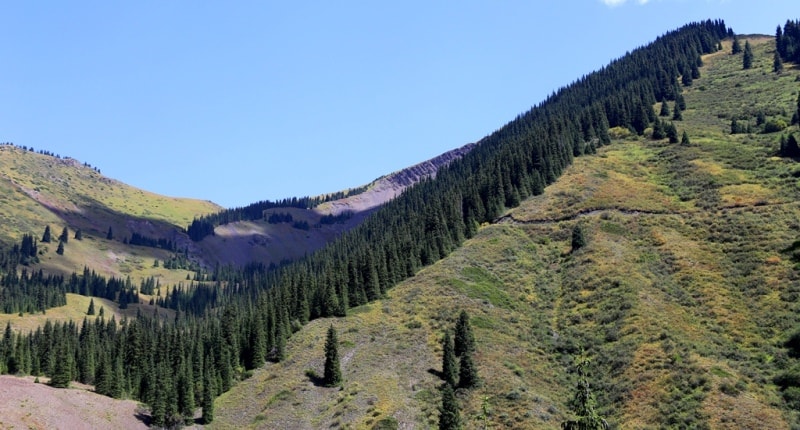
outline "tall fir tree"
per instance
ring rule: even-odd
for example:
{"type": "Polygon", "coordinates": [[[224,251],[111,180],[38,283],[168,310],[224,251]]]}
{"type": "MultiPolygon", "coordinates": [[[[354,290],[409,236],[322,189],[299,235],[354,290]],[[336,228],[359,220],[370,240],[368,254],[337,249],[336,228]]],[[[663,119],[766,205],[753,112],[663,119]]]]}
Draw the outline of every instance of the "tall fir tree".
{"type": "Polygon", "coordinates": [[[782,73],[784,68],[783,63],[783,62],[780,55],[777,50],[776,50],[774,54],[773,63],[773,72],[778,74],[782,73]]]}
{"type": "Polygon", "coordinates": [[[439,409],[440,414],[439,419],[439,430],[456,430],[461,428],[460,409],[452,386],[446,383],[442,390],[442,403],[439,409]]]}
{"type": "Polygon", "coordinates": [[[338,339],[336,331],[331,323],[328,330],[325,345],[325,358],[323,380],[324,385],[331,387],[340,385],[342,381],[342,378],[338,348],[338,339]]]}
{"type": "Polygon", "coordinates": [[[446,331],[442,342],[443,352],[442,376],[445,382],[449,385],[455,387],[458,375],[458,372],[455,353],[452,339],[449,331],[446,331]]]}
{"type": "Polygon", "coordinates": [[[479,382],[478,372],[473,359],[473,351],[466,351],[460,358],[458,388],[472,388],[478,386],[479,382]]]}
{"type": "Polygon", "coordinates": [[[577,363],[578,381],[575,394],[570,406],[577,419],[564,421],[561,427],[565,430],[607,430],[609,427],[608,423],[595,411],[596,403],[595,397],[591,391],[590,386],[587,367],[589,363],[588,359],[582,359],[577,363]]]}
{"type": "Polygon", "coordinates": [[[732,49],[731,53],[734,55],[739,53],[742,52],[742,48],[739,40],[737,35],[733,35],[732,49]]]}
{"type": "Polygon", "coordinates": [[[50,243],[52,239],[51,236],[51,232],[50,227],[48,224],[45,229],[42,237],[41,242],[46,243],[50,243]]]}
{"type": "Polygon", "coordinates": [[[461,357],[464,353],[475,350],[475,341],[469,320],[469,315],[464,309],[460,313],[456,324],[455,331],[454,351],[457,357],[461,357]]]}
{"type": "Polygon", "coordinates": [[[743,69],[748,69],[752,68],[753,62],[753,54],[749,41],[746,41],[745,44],[743,58],[743,69]]]}
{"type": "Polygon", "coordinates": [[[69,232],[67,227],[64,227],[59,237],[59,241],[66,243],[68,243],[69,237],[69,232]]]}

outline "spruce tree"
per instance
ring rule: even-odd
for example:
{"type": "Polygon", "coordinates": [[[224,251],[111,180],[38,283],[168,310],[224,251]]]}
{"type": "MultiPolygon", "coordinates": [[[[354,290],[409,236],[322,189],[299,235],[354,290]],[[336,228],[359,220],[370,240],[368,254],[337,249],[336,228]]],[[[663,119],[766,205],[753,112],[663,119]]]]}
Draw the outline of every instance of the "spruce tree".
{"type": "Polygon", "coordinates": [[[202,414],[203,424],[210,424],[214,419],[214,400],[216,393],[215,377],[213,377],[214,371],[208,360],[205,367],[203,382],[202,414]]]}
{"type": "Polygon", "coordinates": [[[446,330],[442,344],[443,348],[443,356],[442,375],[445,382],[449,385],[455,387],[458,373],[453,343],[449,331],[446,330]]]}
{"type": "Polygon", "coordinates": [[[732,48],[732,52],[730,52],[734,55],[739,53],[743,51],[742,50],[740,42],[737,35],[734,35],[733,38],[732,48]]]}
{"type": "Polygon", "coordinates": [[[332,324],[331,324],[328,330],[325,345],[325,359],[323,379],[324,385],[331,387],[341,385],[342,379],[338,349],[338,343],[337,334],[332,324]]]}
{"type": "Polygon", "coordinates": [[[690,140],[687,132],[685,130],[682,135],[681,141],[681,145],[687,146],[690,145],[690,140]]]}
{"type": "Polygon", "coordinates": [[[667,117],[671,115],[668,102],[665,99],[662,103],[660,112],[659,116],[667,117]]]}
{"type": "Polygon", "coordinates": [[[95,306],[93,298],[91,300],[90,298],[90,303],[87,311],[87,315],[95,315],[95,306]]]}
{"type": "Polygon", "coordinates": [[[41,242],[46,243],[50,243],[51,241],[51,232],[49,224],[45,229],[42,237],[41,242]]]}
{"type": "Polygon", "coordinates": [[[474,363],[472,355],[473,355],[473,351],[466,351],[460,358],[458,387],[463,388],[471,388],[476,387],[479,383],[479,379],[477,369],[474,363]]]}
{"type": "Polygon", "coordinates": [[[455,331],[455,336],[454,349],[455,355],[459,357],[469,351],[474,351],[475,347],[475,341],[469,321],[469,316],[466,311],[462,310],[459,315],[459,318],[456,324],[455,331]]]}
{"type": "Polygon", "coordinates": [[[114,235],[113,234],[113,230],[111,226],[109,226],[106,237],[107,240],[113,240],[114,235]]]}
{"type": "Polygon", "coordinates": [[[576,419],[563,422],[561,427],[565,430],[605,430],[609,428],[608,423],[595,411],[596,401],[590,387],[588,376],[587,367],[590,362],[586,359],[582,359],[577,365],[577,370],[579,379],[576,389],[575,395],[570,405],[573,412],[576,415],[576,419]]]}
{"type": "Polygon", "coordinates": [[[773,63],[773,72],[779,74],[783,71],[784,66],[780,55],[777,50],[776,50],[774,54],[773,63]]]}
{"type": "Polygon", "coordinates": [[[59,255],[63,255],[64,251],[64,243],[65,242],[59,241],[56,252],[59,255]]]}
{"type": "Polygon", "coordinates": [[[746,41],[744,50],[743,59],[743,69],[749,69],[752,67],[753,59],[753,55],[751,47],[749,43],[749,41],[746,41]]]}
{"type": "Polygon", "coordinates": [[[586,245],[586,241],[582,225],[579,223],[574,226],[572,233],[572,237],[571,244],[573,252],[585,246],[586,245]]]}
{"type": "Polygon", "coordinates": [[[78,240],[82,240],[82,230],[77,228],[74,234],[74,239],[78,240]]]}
{"type": "Polygon", "coordinates": [[[68,243],[69,237],[68,227],[64,227],[60,236],[59,237],[59,241],[66,243],[68,243]]]}
{"type": "Polygon", "coordinates": [[[442,404],[439,410],[440,411],[439,424],[439,430],[456,430],[461,428],[461,421],[459,407],[453,388],[449,384],[445,384],[442,391],[442,404]]]}

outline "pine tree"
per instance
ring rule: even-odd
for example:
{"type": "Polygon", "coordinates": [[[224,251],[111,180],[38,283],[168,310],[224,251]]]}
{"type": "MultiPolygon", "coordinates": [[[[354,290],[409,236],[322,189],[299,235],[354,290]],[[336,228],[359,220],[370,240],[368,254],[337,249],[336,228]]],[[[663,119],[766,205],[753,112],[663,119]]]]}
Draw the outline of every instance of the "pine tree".
{"type": "Polygon", "coordinates": [[[82,240],[82,230],[77,228],[74,234],[74,239],[78,240],[82,240]]]}
{"type": "Polygon", "coordinates": [[[107,240],[113,240],[114,235],[113,234],[113,230],[111,226],[109,226],[106,237],[107,240]]]}
{"type": "Polygon", "coordinates": [[[458,387],[463,388],[471,388],[476,387],[479,383],[479,379],[476,366],[475,366],[472,355],[474,351],[466,351],[460,358],[458,387]]]}
{"type": "Polygon", "coordinates": [[[579,380],[576,389],[575,396],[570,405],[573,412],[577,417],[575,420],[569,420],[562,423],[562,429],[567,430],[607,430],[609,427],[607,422],[595,411],[596,401],[592,392],[591,393],[588,377],[587,367],[589,363],[588,359],[582,359],[577,365],[577,369],[579,380]]]}
{"type": "Polygon", "coordinates": [[[681,141],[681,145],[687,146],[690,145],[690,142],[688,134],[685,130],[682,135],[681,141]]]}
{"type": "Polygon", "coordinates": [[[572,233],[572,239],[571,244],[573,252],[585,246],[586,245],[586,241],[582,225],[579,223],[574,226],[572,233]]]}
{"type": "Polygon", "coordinates": [[[443,363],[442,367],[443,369],[442,373],[444,381],[449,385],[455,387],[458,373],[454,348],[452,340],[449,331],[446,330],[442,344],[443,348],[443,363]]]}
{"type": "Polygon", "coordinates": [[[743,69],[749,69],[752,67],[753,59],[753,55],[751,47],[749,43],[749,41],[746,41],[744,49],[743,60],[743,69]]]}
{"type": "Polygon", "coordinates": [[[51,232],[49,224],[45,229],[42,237],[41,242],[46,243],[50,243],[51,241],[51,232]]]}
{"type": "Polygon", "coordinates": [[[445,385],[442,391],[442,404],[439,410],[440,411],[439,424],[439,430],[456,430],[461,428],[461,421],[459,407],[453,388],[448,384],[445,385]]]}
{"type": "Polygon", "coordinates": [[[466,311],[462,310],[459,315],[459,318],[456,324],[455,330],[454,351],[456,356],[459,357],[468,351],[473,351],[475,348],[475,342],[469,321],[469,316],[466,311]]]}
{"type": "Polygon", "coordinates": [[[68,227],[64,227],[60,236],[59,237],[59,241],[66,243],[68,243],[69,237],[68,227]]]}
{"type": "Polygon", "coordinates": [[[93,298],[91,300],[90,298],[90,303],[87,311],[87,315],[95,315],[95,306],[93,298]]]}
{"type": "Polygon", "coordinates": [[[63,255],[64,253],[64,242],[60,241],[59,241],[56,252],[59,255],[63,255]]]}
{"type": "Polygon", "coordinates": [[[325,359],[323,379],[324,385],[331,387],[341,385],[342,379],[338,349],[338,343],[337,334],[332,324],[331,324],[328,330],[325,345],[325,359]]]}
{"type": "Polygon", "coordinates": [[[670,143],[676,143],[678,142],[678,138],[677,129],[673,123],[668,123],[665,127],[665,131],[670,143]]]}
{"type": "Polygon", "coordinates": [[[73,355],[66,343],[66,339],[62,339],[61,343],[56,352],[55,365],[52,376],[50,381],[50,385],[57,388],[67,388],[69,385],[72,379],[71,373],[73,365],[73,355]]]}
{"type": "Polygon", "coordinates": [[[732,52],[733,55],[740,53],[742,50],[740,42],[737,35],[733,35],[732,52]]]}
{"type": "Polygon", "coordinates": [[[210,424],[214,419],[214,399],[216,395],[216,387],[214,375],[214,370],[210,363],[211,360],[207,360],[204,372],[203,383],[202,412],[203,424],[210,424]]]}
{"type": "Polygon", "coordinates": [[[682,114],[682,109],[678,103],[676,103],[673,113],[673,115],[672,119],[675,121],[679,121],[683,119],[682,114]]]}
{"type": "Polygon", "coordinates": [[[783,71],[784,66],[780,55],[777,50],[776,50],[774,54],[773,63],[773,72],[779,74],[783,71]]]}
{"type": "Polygon", "coordinates": [[[671,116],[670,115],[670,111],[668,101],[664,100],[661,105],[660,114],[658,115],[665,117],[671,116]]]}

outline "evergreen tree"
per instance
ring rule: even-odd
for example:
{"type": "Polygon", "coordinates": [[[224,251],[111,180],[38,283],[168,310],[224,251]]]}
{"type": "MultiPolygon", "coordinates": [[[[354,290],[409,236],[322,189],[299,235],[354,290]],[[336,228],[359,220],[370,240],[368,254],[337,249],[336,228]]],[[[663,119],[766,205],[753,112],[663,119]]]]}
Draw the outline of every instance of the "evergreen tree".
{"type": "Polygon", "coordinates": [[[50,243],[51,241],[51,234],[50,227],[48,224],[45,229],[42,237],[41,242],[46,243],[50,243]]]}
{"type": "Polygon", "coordinates": [[[87,311],[87,315],[95,315],[95,306],[93,298],[91,300],[90,298],[90,303],[87,311]]]}
{"type": "Polygon", "coordinates": [[[753,55],[751,47],[749,43],[749,41],[746,41],[744,49],[743,60],[743,69],[749,69],[752,67],[753,59],[753,55]]]}
{"type": "Polygon", "coordinates": [[[682,135],[681,141],[681,145],[687,146],[690,145],[690,142],[688,134],[685,130],[682,135]]]}
{"type": "Polygon", "coordinates": [[[328,330],[325,345],[325,359],[323,379],[323,383],[327,386],[331,387],[341,385],[342,379],[338,349],[338,343],[337,334],[332,324],[331,324],[328,330]]]}
{"type": "Polygon", "coordinates": [[[59,237],[59,241],[66,243],[68,243],[69,237],[68,227],[64,227],[60,236],[59,237]]]}
{"type": "Polygon", "coordinates": [[[579,380],[576,389],[575,396],[570,405],[573,412],[577,418],[563,422],[561,427],[565,430],[607,430],[609,427],[608,423],[595,411],[596,401],[591,391],[586,368],[590,362],[586,359],[582,359],[577,366],[579,380]]]}
{"type": "Polygon", "coordinates": [[[460,358],[458,387],[463,388],[471,388],[476,387],[479,383],[479,379],[477,369],[474,363],[473,356],[473,351],[466,351],[460,358]]]}
{"type": "Polygon", "coordinates": [[[55,354],[57,358],[55,360],[53,374],[50,381],[50,385],[56,388],[67,388],[72,379],[73,356],[66,343],[67,339],[61,339],[60,345],[55,354]]]}
{"type": "Polygon", "coordinates": [[[733,56],[734,55],[739,53],[742,52],[742,48],[739,40],[737,35],[733,35],[732,52],[733,56]]]}
{"type": "Polygon", "coordinates": [[[456,323],[455,332],[454,351],[456,356],[460,357],[466,353],[471,352],[475,350],[475,341],[469,320],[469,316],[466,311],[462,310],[456,323]]]}
{"type": "Polygon", "coordinates": [[[461,421],[459,407],[453,388],[448,384],[445,385],[442,391],[442,404],[439,410],[440,411],[439,424],[439,430],[456,430],[461,428],[461,421]]]}
{"type": "Polygon", "coordinates": [[[442,373],[444,381],[450,386],[455,387],[456,385],[456,379],[458,376],[455,353],[453,343],[449,331],[446,330],[442,344],[443,348],[443,363],[442,367],[443,369],[442,373]]]}
{"type": "Polygon", "coordinates": [[[74,239],[78,240],[82,240],[82,230],[77,228],[74,234],[74,239]]]}
{"type": "Polygon", "coordinates": [[[114,236],[113,234],[113,230],[111,226],[109,226],[106,237],[107,240],[113,240],[114,236]]]}
{"type": "Polygon", "coordinates": [[[671,118],[675,121],[678,121],[683,120],[682,113],[682,109],[678,103],[676,103],[673,113],[673,117],[671,118]]]}
{"type": "Polygon", "coordinates": [[[56,252],[59,255],[63,255],[64,251],[64,243],[65,242],[59,241],[56,252]]]}
{"type": "Polygon", "coordinates": [[[207,360],[204,373],[203,386],[202,409],[202,418],[204,424],[210,424],[214,419],[214,399],[216,395],[216,389],[215,378],[213,377],[214,371],[207,360]]]}
{"type": "Polygon", "coordinates": [[[673,123],[670,123],[665,126],[665,131],[670,143],[677,143],[678,141],[678,136],[677,129],[673,123]]]}
{"type": "Polygon", "coordinates": [[[780,74],[783,70],[784,66],[783,67],[783,62],[780,55],[778,51],[776,50],[774,54],[773,63],[773,72],[776,73],[780,74]]]}
{"type": "Polygon", "coordinates": [[[574,226],[572,233],[572,239],[571,244],[573,252],[585,246],[586,245],[586,241],[582,225],[579,223],[574,226]]]}
{"type": "Polygon", "coordinates": [[[661,107],[659,115],[663,117],[667,117],[670,116],[670,111],[668,102],[664,100],[661,105],[661,107]]]}

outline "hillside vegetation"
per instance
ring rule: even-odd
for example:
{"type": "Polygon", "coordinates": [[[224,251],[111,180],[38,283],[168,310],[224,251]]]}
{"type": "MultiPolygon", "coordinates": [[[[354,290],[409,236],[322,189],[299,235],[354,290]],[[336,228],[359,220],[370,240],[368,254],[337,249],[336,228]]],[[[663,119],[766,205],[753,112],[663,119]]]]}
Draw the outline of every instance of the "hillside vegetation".
{"type": "Polygon", "coordinates": [[[704,56],[701,77],[683,89],[687,107],[676,127],[688,134],[691,144],[683,145],[636,136],[615,140],[592,155],[578,158],[553,185],[482,228],[458,250],[389,291],[388,298],[351,310],[346,318],[313,321],[288,341],[286,360],[261,369],[218,399],[217,428],[435,428],[438,418],[442,336],[462,309],[469,311],[477,340],[476,360],[483,386],[459,394],[465,428],[556,428],[570,415],[569,403],[574,391],[573,358],[583,350],[591,359],[592,386],[602,415],[616,428],[792,428],[799,425],[797,416],[772,380],[793,364],[782,344],[798,323],[798,267],[790,251],[798,239],[800,212],[800,164],[777,156],[781,133],[730,135],[732,117],[755,124],[758,112],[788,120],[797,106],[799,72],[793,65],[779,75],[772,73],[773,38],[749,38],[755,57],[754,68],[743,71],[741,55],[730,55],[730,39],[718,53],[704,56]],[[344,381],[342,390],[316,387],[305,371],[321,372],[325,331],[331,322],[339,329],[344,381]],[[572,252],[571,233],[578,224],[585,234],[586,246],[572,252]]]}

